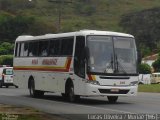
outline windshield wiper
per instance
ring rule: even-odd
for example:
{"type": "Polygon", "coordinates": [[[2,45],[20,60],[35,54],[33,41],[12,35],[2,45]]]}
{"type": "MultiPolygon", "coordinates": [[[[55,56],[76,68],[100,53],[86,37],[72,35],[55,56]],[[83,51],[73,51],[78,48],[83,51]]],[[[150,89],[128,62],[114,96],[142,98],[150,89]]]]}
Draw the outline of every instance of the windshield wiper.
{"type": "Polygon", "coordinates": [[[109,71],[111,68],[113,72],[113,62],[114,64],[113,60],[113,56],[111,54],[111,62],[110,60],[109,65],[107,65],[104,71],[104,73],[110,73],[109,71]]]}
{"type": "Polygon", "coordinates": [[[127,74],[127,73],[124,68],[124,67],[118,60],[117,55],[115,55],[115,65],[116,69],[115,67],[115,73],[119,73],[120,71],[120,69],[123,73],[127,74]]]}

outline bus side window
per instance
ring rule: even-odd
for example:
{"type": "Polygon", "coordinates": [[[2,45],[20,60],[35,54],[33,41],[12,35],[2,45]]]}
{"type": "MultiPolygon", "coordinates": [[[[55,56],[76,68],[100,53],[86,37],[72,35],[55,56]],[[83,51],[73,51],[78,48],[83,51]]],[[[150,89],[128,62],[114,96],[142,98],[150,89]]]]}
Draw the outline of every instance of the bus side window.
{"type": "Polygon", "coordinates": [[[85,37],[83,36],[77,36],[76,39],[75,51],[74,62],[74,70],[75,74],[76,74],[81,77],[85,78],[85,61],[83,55],[84,57],[84,53],[83,53],[85,46],[85,37]]]}
{"type": "Polygon", "coordinates": [[[73,37],[71,38],[62,38],[61,45],[61,55],[72,55],[73,47],[73,37]]]}
{"type": "Polygon", "coordinates": [[[48,56],[48,51],[49,45],[49,41],[40,41],[39,44],[39,56],[45,56],[43,57],[48,56]]]}
{"type": "Polygon", "coordinates": [[[15,57],[19,57],[19,53],[20,43],[16,43],[15,52],[15,57]]]}
{"type": "Polygon", "coordinates": [[[20,56],[23,57],[24,55],[24,43],[21,43],[20,52],[20,56]]]}
{"type": "Polygon", "coordinates": [[[50,40],[49,51],[49,56],[54,56],[55,54],[55,40],[53,39],[54,40],[50,40]]]}
{"type": "Polygon", "coordinates": [[[28,48],[29,50],[28,42],[25,42],[24,47],[24,53],[23,54],[24,56],[28,56],[28,48]]]}
{"type": "Polygon", "coordinates": [[[61,41],[62,40],[56,39],[52,39],[51,41],[50,39],[49,50],[49,56],[59,56],[60,54],[60,47],[61,43],[60,45],[61,41]]]}
{"type": "Polygon", "coordinates": [[[39,45],[38,41],[34,42],[30,42],[29,45],[29,56],[38,56],[38,43],[39,45]]]}
{"type": "Polygon", "coordinates": [[[28,56],[28,43],[26,42],[24,42],[20,44],[20,55],[21,57],[25,57],[28,56]]]}

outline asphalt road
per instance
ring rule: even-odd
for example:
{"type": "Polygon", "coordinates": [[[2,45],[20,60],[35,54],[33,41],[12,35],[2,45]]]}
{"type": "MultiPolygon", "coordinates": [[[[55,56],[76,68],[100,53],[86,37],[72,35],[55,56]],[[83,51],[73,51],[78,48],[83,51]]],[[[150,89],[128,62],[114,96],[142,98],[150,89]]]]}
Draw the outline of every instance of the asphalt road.
{"type": "Polygon", "coordinates": [[[142,113],[149,114],[160,114],[160,93],[138,93],[138,96],[134,97],[119,97],[118,101],[116,104],[112,104],[108,103],[108,101],[106,97],[83,97],[76,103],[70,103],[65,101],[61,96],[57,94],[49,93],[45,94],[44,98],[31,98],[29,97],[29,93],[27,89],[17,89],[13,87],[9,87],[11,88],[0,88],[0,103],[21,106],[27,106],[35,108],[43,112],[59,115],[68,119],[88,119],[88,117],[92,117],[91,114],[122,114],[138,114],[142,113]]]}

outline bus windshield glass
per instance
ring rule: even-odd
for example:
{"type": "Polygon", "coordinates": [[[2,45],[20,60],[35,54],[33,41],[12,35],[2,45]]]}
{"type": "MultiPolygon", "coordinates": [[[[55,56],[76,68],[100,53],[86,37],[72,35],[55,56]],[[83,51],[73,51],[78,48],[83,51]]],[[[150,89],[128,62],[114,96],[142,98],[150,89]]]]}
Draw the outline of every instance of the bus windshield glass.
{"type": "Polygon", "coordinates": [[[88,67],[88,72],[100,73],[121,74],[135,74],[137,73],[136,64],[137,57],[136,54],[136,48],[135,43],[133,38],[125,37],[121,37],[103,36],[88,36],[87,39],[87,44],[89,51],[88,67]]]}

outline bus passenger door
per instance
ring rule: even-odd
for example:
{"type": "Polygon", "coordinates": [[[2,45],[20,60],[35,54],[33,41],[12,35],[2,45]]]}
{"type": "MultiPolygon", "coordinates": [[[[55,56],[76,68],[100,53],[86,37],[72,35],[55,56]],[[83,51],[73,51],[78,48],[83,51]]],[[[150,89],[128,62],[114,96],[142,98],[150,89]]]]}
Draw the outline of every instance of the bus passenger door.
{"type": "Polygon", "coordinates": [[[85,41],[85,37],[83,36],[77,36],[76,39],[75,51],[74,60],[74,72],[76,75],[75,81],[76,79],[74,90],[75,88],[75,93],[79,93],[80,94],[82,93],[84,89],[82,88],[84,87],[83,84],[84,83],[83,80],[85,77],[85,58],[84,60],[85,56],[84,58],[85,41]]]}

